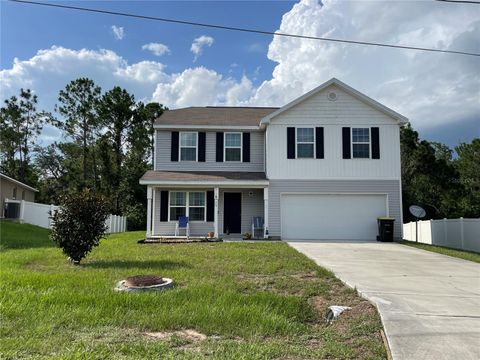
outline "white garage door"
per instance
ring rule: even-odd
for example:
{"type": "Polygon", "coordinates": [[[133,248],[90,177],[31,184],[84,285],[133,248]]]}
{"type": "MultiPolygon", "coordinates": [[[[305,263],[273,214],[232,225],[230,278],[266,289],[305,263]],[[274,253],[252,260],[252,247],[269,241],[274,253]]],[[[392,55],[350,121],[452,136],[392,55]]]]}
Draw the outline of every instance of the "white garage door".
{"type": "Polygon", "coordinates": [[[281,199],[282,233],[282,239],[350,239],[375,240],[377,233],[377,217],[386,216],[387,210],[386,195],[350,194],[283,194],[281,199]]]}

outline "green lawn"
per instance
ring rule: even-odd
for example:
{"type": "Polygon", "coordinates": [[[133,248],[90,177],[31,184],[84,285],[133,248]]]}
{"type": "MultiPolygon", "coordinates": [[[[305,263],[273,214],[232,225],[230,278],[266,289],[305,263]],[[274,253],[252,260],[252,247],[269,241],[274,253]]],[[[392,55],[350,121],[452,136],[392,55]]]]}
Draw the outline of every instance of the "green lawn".
{"type": "Polygon", "coordinates": [[[0,358],[111,359],[133,358],[142,359],[286,359],[366,359],[387,358],[381,335],[381,323],[376,309],[329,273],[284,243],[207,243],[164,245],[140,245],[135,243],[145,235],[139,231],[108,236],[79,266],[70,265],[59,249],[52,246],[47,231],[37,227],[1,221],[0,282],[1,316],[0,358]],[[112,289],[118,280],[137,274],[155,274],[173,278],[177,286],[172,290],[148,293],[115,293],[112,289]],[[354,307],[332,325],[326,326],[323,321],[326,308],[333,304],[348,305],[354,307]],[[207,338],[181,335],[180,330],[194,330],[207,338]],[[159,332],[158,337],[149,336],[145,332],[159,332]]]}
{"type": "Polygon", "coordinates": [[[438,253],[471,261],[475,262],[480,263],[480,253],[460,250],[439,246],[425,244],[413,242],[411,241],[403,240],[401,243],[405,245],[429,251],[438,253]]]}

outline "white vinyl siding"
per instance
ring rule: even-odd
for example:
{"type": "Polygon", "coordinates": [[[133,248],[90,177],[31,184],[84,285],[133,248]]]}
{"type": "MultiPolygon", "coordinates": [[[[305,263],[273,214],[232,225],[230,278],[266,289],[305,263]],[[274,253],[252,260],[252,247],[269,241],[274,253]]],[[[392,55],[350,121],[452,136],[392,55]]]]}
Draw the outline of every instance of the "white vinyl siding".
{"type": "Polygon", "coordinates": [[[179,139],[180,137],[179,150],[179,157],[180,161],[197,161],[198,157],[198,132],[180,132],[179,139]]]}
{"type": "Polygon", "coordinates": [[[397,121],[334,86],[331,86],[272,119],[266,130],[266,175],[271,180],[325,180],[329,179],[348,180],[358,179],[367,180],[381,180],[400,179],[401,175],[400,166],[400,130],[397,121]],[[287,141],[286,136],[288,127],[324,127],[324,160],[313,162],[309,159],[298,158],[294,161],[287,161],[287,141]],[[342,127],[359,128],[379,127],[380,159],[373,161],[369,159],[343,159],[342,148],[342,127]],[[328,101],[327,94],[333,90],[339,95],[336,101],[328,101]]]}

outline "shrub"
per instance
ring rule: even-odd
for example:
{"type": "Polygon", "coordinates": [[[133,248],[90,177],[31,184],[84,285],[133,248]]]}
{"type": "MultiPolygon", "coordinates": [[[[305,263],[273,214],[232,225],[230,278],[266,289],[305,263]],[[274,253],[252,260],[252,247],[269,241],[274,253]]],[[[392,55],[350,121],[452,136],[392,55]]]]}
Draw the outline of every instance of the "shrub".
{"type": "Polygon", "coordinates": [[[75,264],[79,263],[94,247],[99,245],[99,241],[104,235],[107,228],[105,223],[109,213],[108,203],[104,197],[96,194],[87,189],[79,193],[69,194],[62,197],[60,210],[52,214],[52,231],[50,237],[63,251],[70,259],[75,264]]]}

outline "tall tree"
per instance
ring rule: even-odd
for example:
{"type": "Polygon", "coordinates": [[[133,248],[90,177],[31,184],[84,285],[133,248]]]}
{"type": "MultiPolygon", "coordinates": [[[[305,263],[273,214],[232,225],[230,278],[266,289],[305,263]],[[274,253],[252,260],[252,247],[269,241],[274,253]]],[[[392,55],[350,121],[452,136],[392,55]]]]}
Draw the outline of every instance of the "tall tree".
{"type": "Polygon", "coordinates": [[[138,102],[134,118],[134,125],[130,134],[129,135],[129,143],[138,150],[143,149],[145,157],[152,160],[153,165],[154,139],[154,122],[162,113],[169,109],[158,103],[154,102],[146,104],[138,102]]]}
{"type": "MultiPolygon", "coordinates": [[[[88,78],[80,78],[70,82],[64,89],[60,91],[58,100],[59,102],[55,109],[65,118],[62,128],[70,138],[82,147],[83,159],[82,163],[83,167],[83,178],[82,187],[87,186],[89,177],[88,168],[88,163],[89,149],[92,144],[98,135],[100,127],[100,121],[97,115],[97,108],[100,98],[101,92],[101,88],[88,78]]],[[[95,165],[95,153],[92,151],[93,167],[93,175],[91,179],[91,185],[96,186],[95,165]]]]}
{"type": "Polygon", "coordinates": [[[102,126],[106,127],[106,132],[103,137],[112,146],[114,157],[114,168],[111,172],[113,176],[110,179],[114,197],[114,213],[121,213],[120,204],[120,195],[119,190],[122,177],[122,165],[124,157],[124,148],[126,144],[127,136],[132,126],[135,102],[134,96],[129,94],[126,90],[117,86],[104,94],[98,104],[98,113],[102,126]]]}
{"type": "Polygon", "coordinates": [[[461,216],[461,210],[458,204],[458,200],[462,195],[462,187],[459,181],[459,175],[449,160],[450,149],[442,144],[433,145],[425,140],[420,140],[417,132],[412,129],[410,125],[401,129],[402,186],[403,197],[404,219],[412,219],[408,211],[408,207],[413,204],[419,204],[425,206],[429,217],[434,218],[449,216],[461,216]]]}
{"type": "Polygon", "coordinates": [[[460,174],[460,181],[465,189],[466,195],[463,202],[464,206],[464,212],[463,216],[470,217],[480,217],[480,138],[474,138],[470,144],[466,143],[462,143],[455,148],[458,155],[453,164],[460,174]]]}
{"type": "Polygon", "coordinates": [[[19,98],[14,96],[5,101],[5,106],[0,109],[1,123],[0,121],[2,160],[2,170],[23,182],[32,183],[34,175],[32,166],[30,162],[30,153],[36,139],[41,132],[46,122],[50,121],[50,115],[45,112],[39,112],[36,107],[38,101],[37,96],[32,93],[30,89],[25,90],[21,88],[19,98]]]}

